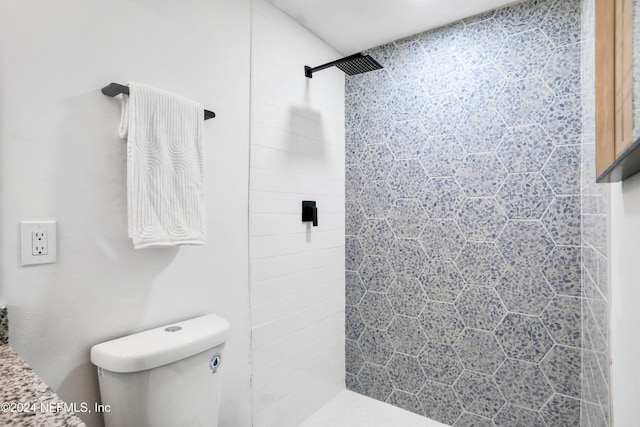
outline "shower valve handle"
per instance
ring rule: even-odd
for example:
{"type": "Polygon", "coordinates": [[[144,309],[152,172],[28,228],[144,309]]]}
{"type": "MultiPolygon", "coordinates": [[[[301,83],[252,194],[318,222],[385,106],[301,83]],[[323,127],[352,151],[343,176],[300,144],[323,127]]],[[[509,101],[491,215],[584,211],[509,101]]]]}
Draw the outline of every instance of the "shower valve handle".
{"type": "Polygon", "coordinates": [[[314,201],[302,201],[302,222],[312,222],[313,226],[318,226],[318,222],[316,202],[314,201]]]}

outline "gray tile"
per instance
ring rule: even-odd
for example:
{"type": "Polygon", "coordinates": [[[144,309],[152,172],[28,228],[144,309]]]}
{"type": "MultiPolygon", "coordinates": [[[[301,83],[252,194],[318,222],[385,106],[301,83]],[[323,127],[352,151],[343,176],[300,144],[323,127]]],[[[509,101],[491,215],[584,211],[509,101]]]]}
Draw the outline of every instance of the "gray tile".
{"type": "MultiPolygon", "coordinates": [[[[388,141],[393,127],[393,117],[386,106],[380,105],[380,102],[373,97],[372,94],[378,92],[391,94],[394,89],[392,82],[384,82],[392,86],[384,87],[376,87],[372,86],[360,91],[359,94],[364,96],[363,102],[367,103],[373,100],[377,105],[369,104],[369,108],[365,109],[359,128],[362,136],[368,144],[374,144],[383,143],[388,141]]],[[[380,73],[382,81],[386,79],[385,73],[380,73]]]]}
{"type": "Polygon", "coordinates": [[[458,87],[465,78],[465,71],[462,63],[453,55],[448,51],[439,51],[428,54],[428,63],[420,77],[420,83],[424,90],[430,95],[440,95],[453,92],[458,87]]]}
{"type": "Polygon", "coordinates": [[[367,291],[358,305],[360,312],[365,323],[369,327],[379,329],[386,329],[393,317],[393,310],[390,305],[388,300],[386,294],[371,292],[367,291]]]}
{"type": "MultiPolygon", "coordinates": [[[[607,338],[600,333],[595,320],[589,309],[588,303],[585,308],[584,318],[582,324],[583,329],[582,333],[588,335],[593,350],[599,353],[608,353],[608,343],[607,338]]],[[[560,337],[556,339],[558,343],[562,340],[569,342],[581,342],[580,330],[572,330],[573,326],[573,319],[571,318],[567,320],[556,320],[551,323],[550,327],[557,328],[561,330],[551,332],[560,335],[560,337]]],[[[562,316],[562,310],[558,309],[559,313],[553,315],[555,317],[562,316]]],[[[567,311],[573,311],[571,308],[567,311]]]]}
{"type": "Polygon", "coordinates": [[[492,331],[504,316],[506,311],[495,289],[488,287],[472,286],[468,286],[456,300],[455,305],[466,327],[471,328],[492,331]]]}
{"type": "Polygon", "coordinates": [[[359,392],[374,399],[382,401],[386,401],[393,391],[393,386],[385,368],[381,366],[377,366],[372,364],[367,363],[360,371],[357,377],[359,392]]]}
{"type": "MultiPolygon", "coordinates": [[[[360,133],[358,129],[348,131],[345,133],[345,164],[356,164],[358,161],[364,150],[366,142],[360,133]]],[[[346,111],[351,111],[351,108],[347,108],[346,111]]]]}
{"type": "MultiPolygon", "coordinates": [[[[362,101],[358,93],[354,92],[345,94],[345,105],[349,107],[345,109],[345,129],[352,130],[359,127],[363,114],[366,109],[366,105],[362,101]]],[[[353,163],[352,161],[347,163],[353,163]]]]}
{"type": "Polygon", "coordinates": [[[357,340],[365,329],[365,325],[360,314],[359,310],[354,306],[347,305],[345,308],[345,326],[346,338],[352,340],[357,340]]]}
{"type": "Polygon", "coordinates": [[[396,314],[407,316],[417,317],[424,307],[427,301],[427,297],[418,279],[405,277],[396,277],[387,293],[388,299],[396,314]]]}
{"type": "Polygon", "coordinates": [[[582,3],[578,0],[555,0],[552,4],[545,18],[541,24],[541,29],[550,40],[557,45],[563,45],[575,43],[581,41],[581,19],[582,3]]]}
{"type": "Polygon", "coordinates": [[[461,402],[465,410],[474,414],[489,418],[493,418],[503,406],[505,402],[496,384],[491,376],[465,370],[456,381],[453,387],[461,402]]]}
{"type": "Polygon", "coordinates": [[[493,151],[501,140],[507,128],[503,120],[494,108],[482,108],[480,109],[467,111],[467,112],[462,122],[464,126],[459,126],[456,132],[456,136],[467,153],[477,153],[493,151]]]}
{"type": "Polygon", "coordinates": [[[547,427],[539,413],[506,403],[493,420],[495,427],[547,427]]]}
{"type": "Polygon", "coordinates": [[[429,298],[435,301],[446,302],[454,302],[461,292],[465,285],[464,280],[453,262],[431,260],[426,266],[420,278],[421,283],[424,288],[426,293],[429,298]]]}
{"type": "Polygon", "coordinates": [[[456,260],[456,265],[467,284],[482,286],[494,286],[503,273],[505,267],[504,262],[495,244],[489,243],[467,242],[456,260]]]}
{"type": "Polygon", "coordinates": [[[394,157],[386,143],[379,143],[377,144],[368,144],[364,147],[363,152],[358,161],[358,164],[366,179],[372,181],[378,180],[378,181],[386,179],[393,165],[394,157]]]}
{"type": "Polygon", "coordinates": [[[494,153],[480,153],[478,154],[471,154],[467,156],[466,160],[458,170],[456,177],[457,181],[464,190],[467,196],[472,197],[487,197],[495,195],[507,174],[507,172],[494,153]]]}
{"type": "Polygon", "coordinates": [[[365,253],[360,242],[356,236],[345,236],[345,266],[347,270],[357,270],[359,266],[362,262],[365,256],[365,253]]]}
{"type": "Polygon", "coordinates": [[[365,360],[368,362],[380,365],[385,365],[393,355],[393,348],[389,340],[385,331],[370,328],[366,328],[357,340],[365,360]]]}
{"type": "Polygon", "coordinates": [[[493,423],[490,419],[481,417],[467,412],[464,412],[461,416],[453,425],[453,427],[493,427],[493,423]]]}
{"type": "Polygon", "coordinates": [[[428,138],[428,134],[418,119],[409,120],[396,122],[388,142],[391,151],[396,159],[417,159],[423,149],[428,138]]]}
{"type": "Polygon", "coordinates": [[[424,249],[427,256],[432,259],[441,260],[454,260],[461,250],[464,245],[465,241],[459,228],[454,220],[433,219],[429,221],[420,237],[420,241],[424,249]]]}
{"type": "Polygon", "coordinates": [[[523,220],[511,220],[507,224],[499,236],[497,242],[505,261],[512,266],[533,267],[537,267],[541,265],[555,246],[553,241],[542,225],[539,221],[523,220]]]}
{"type": "Polygon", "coordinates": [[[580,349],[558,345],[555,345],[543,360],[540,365],[545,374],[555,391],[562,394],[577,398],[581,398],[581,383],[580,379],[581,369],[581,359],[582,355],[580,349]]]}
{"type": "Polygon", "coordinates": [[[357,393],[361,393],[362,395],[362,392],[359,387],[359,385],[357,381],[357,376],[353,374],[346,373],[345,377],[345,381],[346,389],[357,393]]]}
{"type": "Polygon", "coordinates": [[[423,369],[427,379],[450,385],[454,383],[462,371],[462,366],[452,346],[431,341],[422,350],[418,357],[419,362],[423,369]]]}
{"type": "Polygon", "coordinates": [[[507,219],[494,198],[490,197],[486,198],[467,198],[457,215],[456,220],[467,240],[489,242],[494,241],[506,223],[507,219]]]}
{"type": "MultiPolygon", "coordinates": [[[[467,69],[464,77],[455,89],[458,98],[466,109],[470,111],[494,106],[506,83],[506,78],[493,62],[467,69]]],[[[468,125],[464,120],[464,128],[468,125]]]]}
{"type": "Polygon", "coordinates": [[[580,144],[582,135],[582,102],[580,94],[572,94],[572,95],[556,97],[546,114],[541,123],[552,140],[558,145],[580,144]]]}
{"type": "MultiPolygon", "coordinates": [[[[390,43],[385,45],[379,46],[366,50],[365,53],[370,55],[376,59],[379,63],[384,64],[390,61],[392,57],[396,50],[394,43],[390,43]]],[[[367,76],[365,72],[364,74],[353,76],[348,76],[347,79],[358,78],[358,77],[367,76]]]]}
{"type": "Polygon", "coordinates": [[[387,401],[387,403],[401,408],[419,415],[424,416],[424,412],[420,403],[416,395],[395,389],[387,401]]]}
{"type": "Polygon", "coordinates": [[[431,381],[427,381],[417,396],[420,401],[426,417],[445,424],[452,425],[462,412],[462,407],[458,398],[454,392],[451,386],[431,381]]]}
{"type": "Polygon", "coordinates": [[[495,336],[502,346],[507,356],[513,358],[536,363],[540,362],[553,345],[553,341],[549,334],[543,325],[539,318],[512,313],[508,313],[495,330],[495,336]]]}
{"type": "Polygon", "coordinates": [[[496,151],[497,155],[508,171],[513,173],[520,172],[538,172],[543,166],[553,150],[554,144],[540,125],[536,124],[508,128],[504,135],[502,140],[496,151]]]}
{"type": "Polygon", "coordinates": [[[544,0],[540,1],[531,1],[519,2],[497,10],[494,18],[506,34],[515,34],[534,29],[539,27],[548,11],[553,0],[544,0]]]}
{"type": "Polygon", "coordinates": [[[498,111],[508,126],[518,126],[539,123],[553,101],[555,95],[540,78],[537,77],[509,82],[506,85],[496,105],[498,111]]]}
{"type": "Polygon", "coordinates": [[[466,25],[461,35],[460,42],[456,44],[455,49],[456,56],[468,67],[483,65],[492,62],[498,52],[504,38],[504,34],[501,28],[492,18],[488,20],[474,23],[466,25]]]}
{"type": "Polygon", "coordinates": [[[419,75],[424,67],[427,57],[426,53],[420,43],[415,41],[410,43],[400,44],[396,44],[396,48],[389,62],[386,67],[396,82],[401,83],[412,80],[415,75],[419,75]]]}
{"type": "Polygon", "coordinates": [[[584,215],[582,222],[582,238],[591,245],[606,256],[607,254],[607,233],[603,230],[607,229],[607,215],[584,215]]]}
{"type": "Polygon", "coordinates": [[[508,175],[497,194],[496,199],[506,214],[510,219],[540,219],[554,198],[554,193],[541,175],[536,172],[531,173],[520,173],[508,175]]]}
{"type": "Polygon", "coordinates": [[[608,427],[609,423],[606,418],[603,411],[607,411],[599,405],[583,401],[581,413],[582,420],[586,420],[586,424],[590,427],[608,427]]]}
{"type": "Polygon", "coordinates": [[[385,181],[368,181],[365,185],[358,199],[361,207],[366,216],[370,218],[385,218],[395,202],[395,195],[391,189],[385,181]]]}
{"type": "Polygon", "coordinates": [[[467,369],[486,374],[492,375],[502,363],[506,357],[500,345],[497,341],[492,332],[485,331],[467,328],[454,344],[454,347],[463,365],[467,369]]]}
{"type": "Polygon", "coordinates": [[[548,280],[554,291],[558,294],[570,296],[581,296],[581,274],[580,265],[581,253],[579,247],[561,246],[556,246],[542,267],[542,272],[548,280]]]}
{"type": "Polygon", "coordinates": [[[365,361],[360,348],[357,342],[347,339],[345,342],[345,358],[346,372],[350,374],[356,375],[364,365],[365,361]]]}
{"type": "Polygon", "coordinates": [[[445,218],[452,219],[466,198],[462,189],[453,177],[445,177],[443,178],[432,178],[426,183],[420,198],[423,206],[431,218],[445,218]]]}
{"type": "Polygon", "coordinates": [[[552,395],[553,391],[539,367],[535,364],[513,359],[507,359],[503,365],[498,369],[495,376],[498,386],[509,403],[532,410],[539,410],[552,395]]]}
{"type": "Polygon", "coordinates": [[[471,24],[477,22],[484,21],[493,18],[495,15],[495,10],[490,10],[492,11],[485,12],[465,18],[462,21],[466,24],[471,24]]]}
{"type": "Polygon", "coordinates": [[[453,176],[462,164],[465,158],[465,152],[454,135],[442,135],[430,137],[425,144],[423,152],[420,156],[420,160],[428,176],[433,178],[449,176],[453,176]]]}
{"type": "Polygon", "coordinates": [[[358,270],[360,277],[363,281],[366,290],[383,293],[387,291],[395,276],[391,267],[386,258],[382,257],[377,257],[367,256],[360,265],[358,270]]]}
{"type": "Polygon", "coordinates": [[[416,357],[395,353],[387,365],[387,371],[396,389],[416,394],[415,393],[419,392],[426,380],[425,376],[416,357]]]}
{"type": "Polygon", "coordinates": [[[575,246],[580,245],[580,232],[581,228],[580,219],[580,196],[556,196],[556,197],[543,217],[542,222],[557,245],[571,245],[575,246]]]}
{"type": "MultiPolygon", "coordinates": [[[[387,104],[388,109],[396,121],[410,120],[418,118],[422,110],[427,99],[427,95],[420,85],[415,81],[408,81],[397,86],[387,104]]],[[[353,107],[347,102],[348,107],[347,110],[353,107]]]]}
{"type": "Polygon", "coordinates": [[[396,352],[403,353],[414,356],[418,355],[428,340],[417,318],[395,315],[387,330],[388,334],[388,338],[396,352]]]}
{"type": "Polygon", "coordinates": [[[452,345],[464,329],[464,325],[453,304],[435,302],[429,301],[420,316],[420,322],[428,338],[434,341],[446,344],[452,345]]]}
{"type": "Polygon", "coordinates": [[[414,159],[408,160],[400,160],[396,161],[387,178],[387,182],[395,194],[397,198],[405,198],[418,197],[421,193],[427,182],[428,178],[419,160],[414,159]]]}
{"type": "Polygon", "coordinates": [[[541,411],[541,414],[548,426],[576,427],[580,426],[580,401],[576,399],[556,394],[553,397],[545,406],[541,411]]]}
{"type": "Polygon", "coordinates": [[[536,316],[540,314],[554,295],[553,291],[539,269],[530,269],[521,267],[517,267],[508,270],[496,286],[496,290],[509,311],[536,316]]]}
{"type": "Polygon", "coordinates": [[[372,218],[365,220],[358,234],[358,238],[364,249],[366,254],[373,256],[382,256],[386,255],[391,245],[394,236],[392,231],[387,222],[384,218],[372,218]]]}
{"type": "Polygon", "coordinates": [[[357,235],[361,228],[364,223],[365,219],[364,213],[357,202],[358,201],[352,200],[347,200],[345,203],[345,235],[357,235]]]}
{"type": "Polygon", "coordinates": [[[451,52],[453,48],[457,45],[461,37],[461,33],[464,28],[464,24],[460,21],[422,33],[417,35],[417,39],[429,56],[439,52],[451,52]]]}
{"type": "MultiPolygon", "coordinates": [[[[368,109],[375,108],[381,108],[387,104],[391,97],[397,85],[386,68],[377,72],[364,74],[360,80],[359,86],[361,90],[358,91],[358,93],[368,109]]],[[[360,124],[362,128],[365,124],[364,122],[360,124]]]]}
{"type": "Polygon", "coordinates": [[[453,134],[461,120],[464,118],[465,111],[459,100],[451,93],[430,96],[423,109],[420,119],[427,133],[433,136],[453,134]]]}
{"type": "Polygon", "coordinates": [[[496,58],[496,62],[498,67],[505,75],[510,80],[518,80],[538,76],[541,74],[543,69],[553,50],[553,46],[541,31],[537,29],[526,31],[508,36],[496,58]]]}
{"type": "Polygon", "coordinates": [[[580,347],[581,341],[581,304],[579,298],[563,296],[556,296],[546,308],[542,314],[541,319],[556,343],[576,347],[580,347]]]}
{"type": "Polygon", "coordinates": [[[398,199],[388,215],[387,220],[393,231],[395,237],[418,238],[429,219],[427,214],[423,208],[421,202],[417,199],[398,199]]]}
{"type": "Polygon", "coordinates": [[[346,304],[354,306],[358,304],[365,292],[365,288],[360,277],[357,272],[351,271],[345,271],[346,304]]]}
{"type": "Polygon", "coordinates": [[[580,146],[574,145],[569,146],[557,146],[551,154],[547,162],[542,169],[541,172],[556,194],[561,195],[573,195],[580,194],[580,146]]]}
{"type": "Polygon", "coordinates": [[[599,299],[587,299],[587,304],[593,315],[598,330],[605,338],[608,334],[609,327],[608,326],[608,305],[606,301],[599,299]]]}
{"type": "Polygon", "coordinates": [[[395,239],[388,253],[387,258],[397,276],[419,277],[427,261],[427,258],[417,239],[395,239]]]}
{"type": "Polygon", "coordinates": [[[346,165],[345,170],[345,194],[347,200],[354,200],[358,198],[362,191],[365,185],[366,181],[364,176],[358,166],[354,164],[355,165],[346,165]]]}

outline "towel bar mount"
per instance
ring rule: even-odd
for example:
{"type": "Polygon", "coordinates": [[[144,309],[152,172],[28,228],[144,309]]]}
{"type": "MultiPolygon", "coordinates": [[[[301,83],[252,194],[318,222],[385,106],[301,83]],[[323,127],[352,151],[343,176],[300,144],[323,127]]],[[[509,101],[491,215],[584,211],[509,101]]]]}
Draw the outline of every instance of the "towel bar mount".
{"type": "MultiPolygon", "coordinates": [[[[107,96],[114,97],[120,94],[124,94],[129,95],[129,87],[116,83],[111,83],[101,89],[102,93],[107,96]]],[[[204,109],[204,121],[216,117],[215,113],[211,111],[204,109]]]]}

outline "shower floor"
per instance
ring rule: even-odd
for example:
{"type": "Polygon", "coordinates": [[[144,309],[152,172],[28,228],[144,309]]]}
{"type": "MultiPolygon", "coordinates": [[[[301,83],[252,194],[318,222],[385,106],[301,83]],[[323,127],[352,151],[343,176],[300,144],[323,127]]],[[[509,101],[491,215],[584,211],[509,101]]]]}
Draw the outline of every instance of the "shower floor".
{"type": "Polygon", "coordinates": [[[364,396],[350,391],[345,390],[302,423],[299,427],[388,427],[392,426],[413,427],[448,427],[445,425],[405,410],[364,396]]]}

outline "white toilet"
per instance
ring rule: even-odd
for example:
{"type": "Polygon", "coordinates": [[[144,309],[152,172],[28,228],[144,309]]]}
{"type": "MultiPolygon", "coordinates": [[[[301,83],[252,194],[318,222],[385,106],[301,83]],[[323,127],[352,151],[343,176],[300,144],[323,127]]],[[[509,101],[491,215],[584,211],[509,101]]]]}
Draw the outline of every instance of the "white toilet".
{"type": "Polygon", "coordinates": [[[93,346],[91,350],[91,362],[97,366],[105,427],[191,427],[196,426],[217,427],[221,392],[221,375],[223,371],[223,349],[229,330],[229,321],[217,315],[208,315],[149,330],[93,346]]]}

